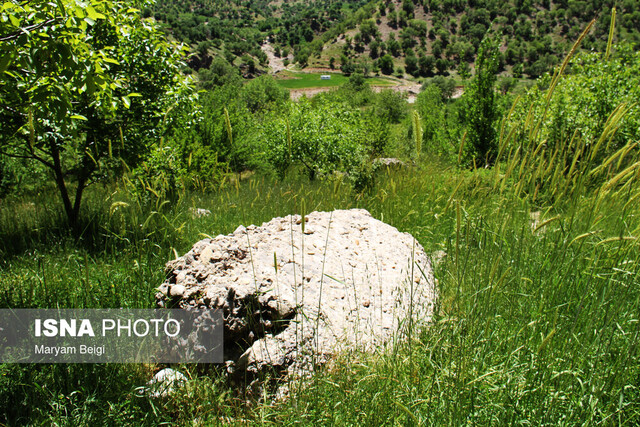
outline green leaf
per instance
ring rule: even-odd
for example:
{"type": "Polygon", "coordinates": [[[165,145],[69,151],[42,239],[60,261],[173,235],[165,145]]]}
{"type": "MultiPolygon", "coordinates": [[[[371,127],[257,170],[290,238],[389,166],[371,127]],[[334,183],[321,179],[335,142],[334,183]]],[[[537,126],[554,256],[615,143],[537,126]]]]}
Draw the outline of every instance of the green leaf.
{"type": "Polygon", "coordinates": [[[0,74],[4,73],[8,68],[11,62],[11,56],[13,55],[7,54],[6,54],[1,57],[0,58],[0,74]]]}
{"type": "Polygon", "coordinates": [[[77,120],[81,120],[86,121],[88,120],[85,116],[76,114],[69,117],[72,119],[77,120]]]}
{"type": "Polygon", "coordinates": [[[124,103],[126,109],[129,109],[131,104],[131,101],[129,97],[127,96],[123,96],[122,99],[124,103]]]}
{"type": "Polygon", "coordinates": [[[88,15],[89,18],[93,20],[103,19],[107,18],[102,14],[96,11],[92,6],[88,6],[86,9],[86,11],[88,15]]]}
{"type": "Polygon", "coordinates": [[[56,0],[56,2],[62,16],[66,16],[67,14],[63,2],[62,4],[62,0],[56,0]]]}
{"type": "Polygon", "coordinates": [[[13,15],[9,15],[9,19],[11,20],[12,25],[16,27],[20,27],[20,20],[16,17],[13,15]]]}

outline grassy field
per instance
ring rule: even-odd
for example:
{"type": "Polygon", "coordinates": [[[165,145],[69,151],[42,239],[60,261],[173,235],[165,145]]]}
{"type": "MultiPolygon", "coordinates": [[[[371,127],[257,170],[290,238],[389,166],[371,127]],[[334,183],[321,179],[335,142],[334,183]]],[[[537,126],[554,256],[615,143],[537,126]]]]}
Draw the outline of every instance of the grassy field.
{"type": "Polygon", "coordinates": [[[305,211],[363,207],[380,219],[414,235],[429,253],[444,251],[446,255],[436,268],[441,294],[438,313],[432,326],[391,351],[374,355],[344,354],[331,368],[300,388],[292,383],[293,398],[281,403],[267,395],[262,403],[246,406],[216,373],[202,374],[192,366],[179,366],[192,380],[175,398],[159,402],[136,393],[158,367],[133,365],[5,365],[0,367],[0,421],[10,424],[22,423],[70,425],[105,424],[156,425],[163,422],[182,424],[249,421],[276,425],[319,424],[373,425],[398,423],[402,425],[478,423],[482,424],[547,423],[637,423],[640,412],[638,345],[640,301],[640,252],[636,241],[626,237],[640,225],[636,208],[630,209],[624,197],[599,197],[590,191],[542,207],[517,191],[518,181],[490,170],[467,171],[428,161],[413,169],[380,173],[375,190],[360,195],[341,182],[311,182],[298,177],[283,182],[256,177],[209,194],[186,193],[171,203],[141,206],[121,187],[92,188],[86,203],[86,237],[77,242],[65,234],[57,201],[41,195],[34,204],[6,199],[1,214],[0,306],[10,307],[152,307],[155,288],[163,281],[163,265],[177,253],[182,254],[204,235],[232,232],[240,224],[257,224],[278,216],[305,211]],[[189,207],[210,208],[212,216],[193,219],[189,214],[189,207]]]}
{"type": "MultiPolygon", "coordinates": [[[[349,81],[349,78],[339,73],[314,73],[292,72],[286,72],[279,74],[285,78],[277,78],[278,84],[288,89],[300,89],[326,87],[338,87],[349,81]],[[325,74],[330,75],[332,79],[328,80],[322,80],[320,76],[325,74]]],[[[396,83],[389,79],[378,77],[367,78],[366,82],[370,85],[392,86],[396,83]]]]}
{"type": "MultiPolygon", "coordinates": [[[[155,290],[164,280],[163,266],[204,237],[230,233],[239,225],[259,224],[279,215],[364,207],[375,217],[413,235],[429,254],[440,253],[434,269],[440,296],[430,325],[373,354],[344,352],[306,382],[288,378],[289,398],[282,400],[267,392],[253,401],[228,384],[222,372],[193,365],[174,366],[190,379],[172,398],[155,400],[139,392],[160,365],[0,365],[0,423],[8,425],[207,425],[218,424],[311,425],[636,425],[640,424],[640,157],[636,140],[623,141],[612,151],[609,146],[625,115],[612,113],[594,144],[577,137],[548,144],[546,118],[531,106],[526,114],[501,122],[496,161],[490,168],[465,168],[441,161],[427,148],[400,170],[377,170],[373,187],[358,193],[342,177],[311,181],[294,169],[282,180],[254,175],[205,193],[181,191],[172,199],[133,196],[126,179],[107,185],[90,187],[84,203],[82,237],[69,234],[56,193],[49,188],[3,199],[0,211],[0,308],[153,308],[155,290]],[[209,209],[210,216],[193,218],[191,208],[209,209]]],[[[550,100],[556,87],[553,82],[539,100],[550,100]]]]}

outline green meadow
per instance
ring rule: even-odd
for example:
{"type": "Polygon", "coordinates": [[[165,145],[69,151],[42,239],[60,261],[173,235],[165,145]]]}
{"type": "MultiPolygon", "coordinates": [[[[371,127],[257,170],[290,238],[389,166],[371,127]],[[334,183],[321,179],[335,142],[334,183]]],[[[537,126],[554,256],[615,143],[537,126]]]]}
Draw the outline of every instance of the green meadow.
{"type": "MultiPolygon", "coordinates": [[[[287,71],[279,74],[279,76],[276,80],[280,86],[289,89],[301,89],[321,87],[337,87],[342,85],[349,81],[349,77],[336,73],[317,73],[291,72],[287,71]],[[330,75],[332,79],[326,80],[322,80],[320,75],[330,75]]],[[[368,85],[385,86],[393,86],[396,84],[390,79],[379,77],[372,77],[365,80],[368,85]]]]}

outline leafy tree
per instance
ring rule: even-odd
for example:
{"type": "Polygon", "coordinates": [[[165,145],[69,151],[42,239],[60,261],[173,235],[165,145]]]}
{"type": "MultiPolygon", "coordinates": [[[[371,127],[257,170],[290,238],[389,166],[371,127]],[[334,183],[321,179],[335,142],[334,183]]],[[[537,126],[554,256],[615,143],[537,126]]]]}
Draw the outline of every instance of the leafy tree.
{"type": "Polygon", "coordinates": [[[395,10],[391,11],[390,11],[387,16],[388,20],[388,23],[391,28],[397,28],[398,22],[398,16],[395,10]]]}
{"type": "Polygon", "coordinates": [[[393,73],[394,66],[392,57],[388,54],[385,54],[379,61],[379,66],[383,74],[389,75],[393,73]]]}
{"type": "Polygon", "coordinates": [[[414,56],[416,55],[407,55],[405,59],[405,64],[406,72],[413,75],[417,75],[418,73],[418,59],[414,56]]]}
{"type": "Polygon", "coordinates": [[[414,7],[413,0],[403,0],[402,5],[402,10],[408,15],[406,16],[412,17],[414,13],[414,7]]]}
{"type": "Polygon", "coordinates": [[[423,76],[429,76],[433,74],[433,69],[435,65],[435,58],[430,55],[428,56],[423,53],[419,58],[418,63],[420,70],[420,74],[423,76]]]}
{"type": "Polygon", "coordinates": [[[360,91],[366,88],[366,83],[364,75],[360,73],[353,73],[349,78],[349,80],[347,84],[349,88],[355,91],[360,91]]]}
{"type": "Polygon", "coordinates": [[[460,61],[458,65],[457,71],[460,77],[465,80],[471,77],[471,70],[469,64],[465,61],[460,61]]]}
{"type": "Polygon", "coordinates": [[[351,59],[344,55],[342,55],[341,58],[341,70],[344,75],[348,76],[352,74],[355,70],[355,66],[351,60],[351,59]]]}
{"type": "Polygon", "coordinates": [[[471,147],[471,155],[481,160],[486,160],[487,164],[491,164],[497,154],[495,122],[498,116],[494,89],[496,81],[496,75],[498,64],[497,56],[499,51],[497,40],[487,34],[480,45],[475,68],[476,72],[469,89],[465,94],[466,107],[465,111],[467,126],[467,139],[471,147]]]}
{"type": "Polygon", "coordinates": [[[378,117],[383,118],[389,122],[394,123],[398,123],[407,115],[407,107],[406,96],[399,92],[389,89],[384,89],[377,96],[374,108],[375,112],[378,117]]]}
{"type": "Polygon", "coordinates": [[[387,41],[387,51],[392,55],[397,58],[400,54],[400,46],[399,42],[395,39],[395,37],[393,33],[391,33],[387,41]]]}
{"type": "Polygon", "coordinates": [[[284,176],[291,165],[302,165],[311,179],[338,171],[350,173],[358,170],[366,157],[365,145],[363,139],[366,134],[366,127],[358,110],[335,102],[312,103],[306,99],[296,103],[288,103],[285,112],[273,114],[260,124],[256,137],[260,146],[264,148],[266,159],[280,176],[284,176]]]}
{"type": "Polygon", "coordinates": [[[378,30],[376,25],[373,20],[368,19],[370,20],[366,20],[360,24],[360,32],[362,39],[363,43],[368,44],[372,38],[374,38],[378,34],[378,30]]]}
{"type": "Polygon", "coordinates": [[[375,40],[370,43],[370,56],[372,59],[376,59],[379,55],[379,43],[375,40]]]}
{"type": "Polygon", "coordinates": [[[435,65],[438,73],[440,74],[444,74],[447,70],[449,66],[449,61],[443,58],[438,58],[436,61],[435,65]]]}
{"type": "Polygon", "coordinates": [[[508,93],[514,87],[517,82],[515,78],[511,77],[504,77],[500,79],[498,83],[501,91],[503,95],[504,94],[508,93]]]}
{"type": "Polygon", "coordinates": [[[263,75],[247,83],[242,89],[240,96],[250,111],[254,113],[272,108],[277,108],[283,106],[285,101],[289,98],[289,92],[278,84],[272,76],[263,75]]]}
{"type": "Polygon", "coordinates": [[[430,84],[417,96],[415,106],[416,110],[422,119],[423,141],[423,146],[429,151],[441,154],[450,154],[451,148],[447,142],[445,108],[441,91],[437,85],[430,84]]]}
{"type": "MultiPolygon", "coordinates": [[[[525,121],[530,108],[535,117],[546,117],[539,130],[539,140],[544,140],[550,154],[555,148],[564,147],[572,138],[576,138],[572,150],[578,150],[578,140],[588,148],[597,144],[607,126],[607,122],[612,120],[612,113],[618,108],[625,113],[614,127],[614,131],[601,146],[598,155],[593,158],[594,164],[612,155],[626,145],[640,140],[640,109],[637,104],[640,94],[640,53],[630,45],[615,45],[611,56],[605,61],[602,53],[586,53],[578,55],[571,60],[571,73],[563,76],[555,87],[552,99],[547,104],[544,95],[549,83],[549,78],[541,78],[538,85],[530,90],[521,104],[514,109],[514,115],[521,122],[525,121]],[[580,131],[574,136],[576,129],[580,131]]],[[[572,158],[573,154],[569,153],[567,158],[572,158]]],[[[620,157],[620,164],[625,161],[620,157]]]]}
{"type": "Polygon", "coordinates": [[[182,50],[166,41],[162,34],[150,23],[143,21],[137,10],[130,8],[129,2],[114,0],[89,2],[80,7],[74,0],[59,0],[55,2],[5,2],[0,13],[0,121],[3,130],[0,136],[0,151],[9,156],[39,162],[52,172],[71,228],[78,229],[82,196],[86,186],[101,178],[115,164],[114,157],[120,157],[130,165],[135,165],[151,144],[161,140],[163,125],[171,127],[171,121],[163,120],[164,114],[190,92],[189,82],[180,74],[182,50]],[[70,181],[76,196],[70,195],[70,181]]]}
{"type": "Polygon", "coordinates": [[[198,74],[199,76],[199,85],[204,89],[210,90],[216,87],[228,85],[237,86],[242,85],[242,78],[237,68],[228,63],[223,57],[217,55],[213,60],[208,69],[200,69],[198,74]]]}
{"type": "Polygon", "coordinates": [[[451,98],[455,89],[455,82],[454,78],[441,76],[436,76],[431,80],[431,84],[437,86],[442,97],[443,102],[451,98]]]}

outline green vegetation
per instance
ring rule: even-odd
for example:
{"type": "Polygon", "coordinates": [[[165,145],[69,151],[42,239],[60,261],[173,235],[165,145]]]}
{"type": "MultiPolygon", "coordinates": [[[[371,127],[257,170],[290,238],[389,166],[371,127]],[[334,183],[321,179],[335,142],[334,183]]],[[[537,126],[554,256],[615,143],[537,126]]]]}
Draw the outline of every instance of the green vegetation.
{"type": "Polygon", "coordinates": [[[104,1],[95,7],[79,8],[72,2],[22,4],[8,2],[3,5],[1,60],[0,71],[3,75],[0,91],[0,111],[3,130],[0,140],[0,151],[15,158],[37,161],[54,176],[70,225],[77,229],[83,192],[88,184],[101,177],[116,152],[126,162],[134,164],[162,133],[161,116],[170,105],[182,102],[189,92],[188,83],[179,72],[179,51],[165,41],[154,29],[143,24],[137,11],[117,2],[104,1]],[[69,177],[74,177],[75,197],[70,196],[69,177]]]}
{"type": "Polygon", "coordinates": [[[367,2],[363,0],[348,0],[339,2],[311,1],[283,2],[273,2],[265,0],[247,2],[236,0],[231,1],[213,0],[169,0],[146,5],[142,13],[148,17],[153,16],[167,32],[171,32],[176,38],[192,46],[195,54],[188,63],[196,71],[202,68],[208,68],[213,56],[223,56],[230,62],[236,62],[248,75],[255,75],[255,70],[249,69],[257,63],[264,66],[268,57],[259,49],[264,40],[270,39],[274,43],[277,56],[287,57],[289,53],[293,53],[296,61],[305,64],[311,54],[321,48],[323,44],[314,41],[315,37],[338,24],[344,25],[343,21],[348,20],[351,13],[367,2]]]}
{"type": "MultiPolygon", "coordinates": [[[[609,34],[611,10],[616,5],[621,18],[613,36],[622,37],[637,48],[640,42],[639,22],[640,12],[637,1],[596,1],[558,0],[508,1],[437,0],[431,1],[408,0],[372,1],[362,8],[363,14],[355,14],[357,27],[349,27],[341,33],[336,33],[339,25],[323,34],[322,39],[331,55],[337,55],[332,47],[340,45],[339,55],[354,63],[370,61],[390,75],[389,59],[393,61],[395,67],[404,66],[407,73],[417,77],[427,77],[435,74],[446,75],[450,73],[467,76],[470,64],[477,60],[480,44],[488,30],[494,32],[499,38],[498,70],[518,77],[538,78],[558,63],[588,22],[595,18],[594,30],[583,41],[583,48],[604,52],[609,34]]],[[[324,64],[326,59],[322,57],[311,64],[315,66],[324,64]]]]}
{"type": "MultiPolygon", "coordinates": [[[[240,224],[259,224],[276,216],[320,210],[366,208],[377,218],[413,235],[433,257],[440,294],[434,322],[372,355],[346,351],[308,381],[289,380],[290,397],[283,401],[268,393],[249,403],[216,368],[178,366],[191,380],[170,399],[154,400],[139,392],[158,365],[0,365],[0,423],[46,425],[270,424],[399,425],[636,424],[640,421],[640,245],[640,107],[640,56],[626,22],[634,16],[624,3],[613,36],[628,35],[632,43],[605,44],[601,52],[580,53],[578,45],[601,46],[588,25],[560,66],[528,90],[494,76],[499,52],[489,39],[480,40],[474,79],[463,99],[452,99],[454,79],[436,78],[427,81],[413,106],[391,89],[374,94],[363,75],[354,71],[336,90],[294,103],[278,80],[264,76],[244,84],[239,69],[220,56],[199,72],[199,94],[179,71],[179,56],[149,22],[118,0],[96,3],[94,9],[76,7],[74,0],[61,0],[52,4],[5,2],[0,10],[0,124],[0,308],[70,307],[153,307],[156,287],[164,280],[163,265],[204,236],[230,233],[240,224]],[[69,216],[62,187],[83,193],[75,218],[69,216]],[[407,164],[393,171],[374,159],[395,156],[407,164]],[[138,37],[150,38],[149,51],[133,48],[138,37]],[[192,208],[210,209],[210,216],[194,217],[192,208]]],[[[377,14],[423,28],[409,17],[425,9],[466,8],[464,1],[404,2],[375,3],[377,14]]],[[[523,16],[535,5],[541,13],[558,9],[560,2],[517,2],[523,16]]],[[[360,41],[375,40],[375,27],[365,23],[360,41]]]]}
{"type": "Polygon", "coordinates": [[[605,51],[612,7],[618,7],[618,24],[613,35],[618,39],[623,38],[637,49],[640,44],[640,9],[636,1],[562,0],[505,1],[445,0],[395,0],[373,1],[354,0],[339,2],[308,1],[284,2],[255,1],[250,3],[213,1],[174,0],[160,2],[144,9],[145,15],[154,17],[178,39],[190,45],[194,54],[190,57],[189,64],[195,70],[209,67],[213,58],[219,56],[241,67],[245,76],[255,76],[257,64],[266,68],[268,58],[259,48],[264,41],[270,41],[279,57],[292,59],[303,67],[308,65],[342,69],[348,75],[357,67],[366,67],[390,76],[399,66],[415,77],[454,74],[468,78],[471,64],[477,59],[480,43],[487,31],[493,31],[499,39],[498,69],[517,78],[537,78],[558,64],[588,22],[595,18],[594,31],[587,36],[582,45],[586,50],[605,51]]]}

